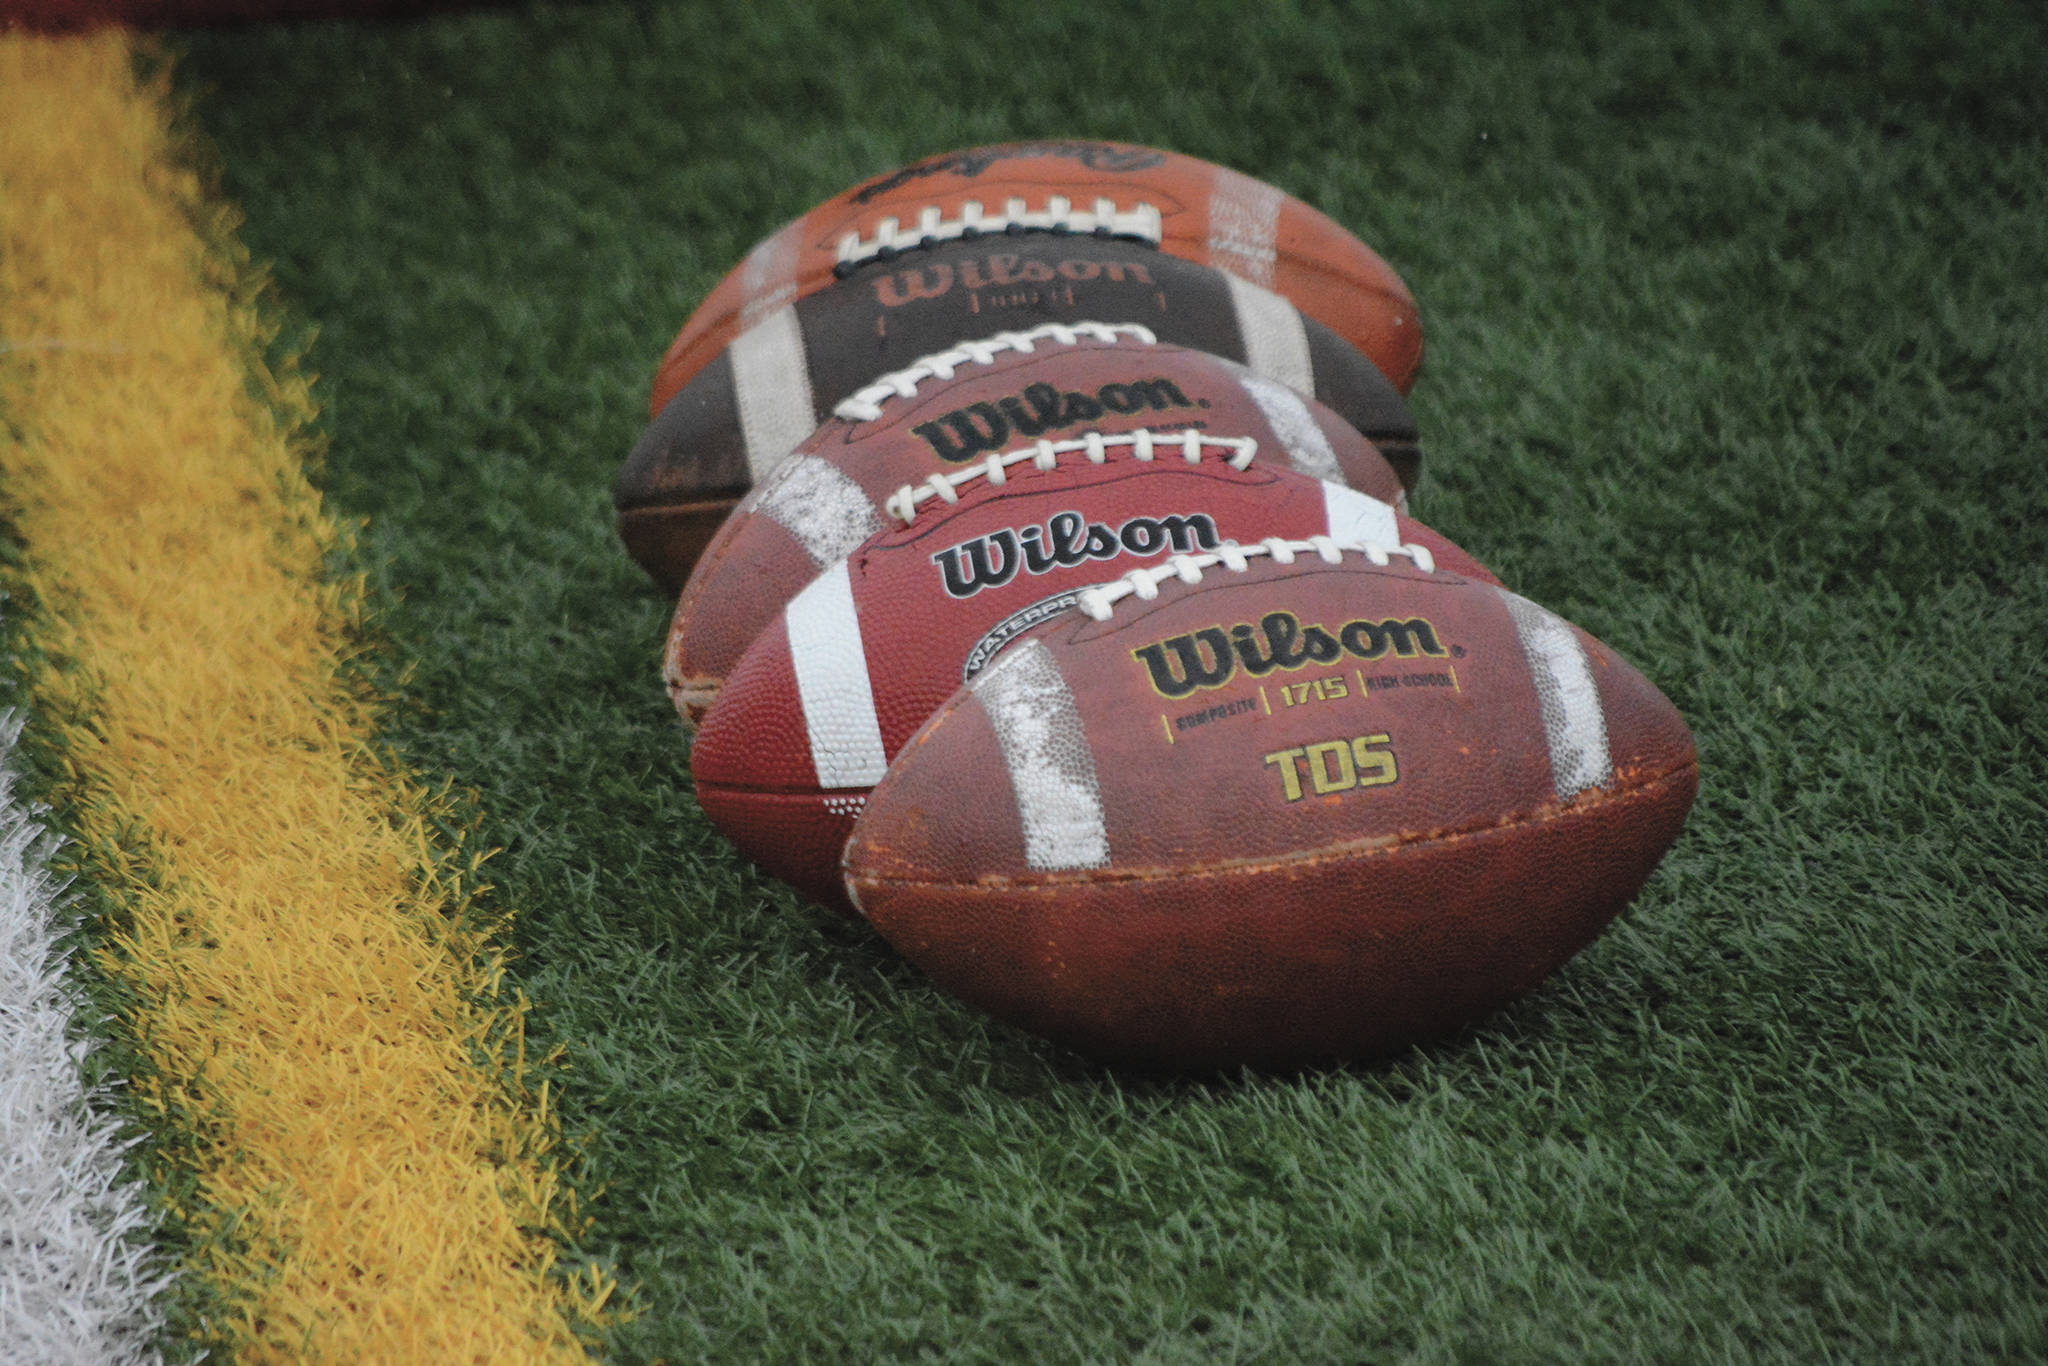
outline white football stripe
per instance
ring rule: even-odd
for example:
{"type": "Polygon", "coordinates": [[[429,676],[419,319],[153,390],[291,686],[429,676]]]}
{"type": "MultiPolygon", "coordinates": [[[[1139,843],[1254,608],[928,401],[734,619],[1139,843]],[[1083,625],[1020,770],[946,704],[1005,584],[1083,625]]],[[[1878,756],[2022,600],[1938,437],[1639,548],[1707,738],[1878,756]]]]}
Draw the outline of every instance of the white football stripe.
{"type": "Polygon", "coordinates": [[[789,301],[795,290],[795,280],[801,244],[802,220],[794,220],[755,246],[743,263],[741,285],[744,294],[739,324],[747,329],[789,301]]]}
{"type": "Polygon", "coordinates": [[[1297,469],[1325,480],[1341,483],[1345,482],[1341,468],[1325,434],[1310,412],[1302,395],[1293,389],[1247,369],[1239,374],[1241,385],[1266,419],[1297,469]]]}
{"type": "Polygon", "coordinates": [[[1315,390],[1313,368],[1304,321],[1292,304],[1280,296],[1238,276],[1226,273],[1224,279],[1228,285],[1248,366],[1257,373],[1311,395],[1315,390]]]}
{"type": "Polygon", "coordinates": [[[1390,548],[1401,545],[1396,511],[1392,505],[1349,488],[1326,480],[1324,484],[1327,530],[1330,537],[1341,542],[1390,548]]]}
{"type": "Polygon", "coordinates": [[[883,776],[887,767],[857,613],[852,598],[848,563],[841,559],[795,597],[785,609],[785,624],[814,766],[822,788],[872,787],[883,776]]]}
{"type": "Polygon", "coordinates": [[[1276,188],[1228,168],[1218,167],[1212,184],[1208,249],[1211,265],[1269,288],[1273,282],[1278,217],[1283,196],[1276,188]]]}
{"type": "Polygon", "coordinates": [[[883,523],[861,486],[831,463],[815,456],[794,456],[773,473],[753,504],[753,511],[783,527],[800,544],[815,565],[824,566],[847,555],[869,537],[883,530],[883,523]]]}
{"type": "Polygon", "coordinates": [[[817,425],[802,335],[794,304],[775,311],[740,334],[730,347],[732,375],[747,461],[755,483],[762,481],[817,425]]]}
{"type": "Polygon", "coordinates": [[[1511,616],[1531,672],[1541,705],[1556,794],[1565,800],[1585,790],[1609,785],[1614,777],[1604,713],[1583,647],[1569,624],[1543,608],[1504,589],[1497,589],[1511,616]]]}
{"type": "Polygon", "coordinates": [[[1027,867],[1043,871],[1106,867],[1110,857],[1100,790],[1092,757],[1071,691],[1042,641],[1028,640],[1004,654],[972,681],[970,688],[991,721],[1008,771],[1023,827],[1027,867]]]}

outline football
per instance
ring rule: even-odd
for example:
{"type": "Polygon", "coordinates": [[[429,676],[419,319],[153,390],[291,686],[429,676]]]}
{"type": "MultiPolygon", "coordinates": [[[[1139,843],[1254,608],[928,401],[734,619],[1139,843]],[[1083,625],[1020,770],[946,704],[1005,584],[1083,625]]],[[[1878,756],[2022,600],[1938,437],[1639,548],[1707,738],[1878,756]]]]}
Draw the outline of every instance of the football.
{"type": "Polygon", "coordinates": [[[1079,596],[1076,608],[1016,642],[932,715],[871,793],[844,857],[849,893],[876,930],[945,990],[1025,1028],[1100,1056],[1171,1068],[1282,1067],[1378,1055],[1455,1030],[1530,989],[1591,941],[1636,894],[1680,830],[1698,785],[1694,743],[1677,711],[1650,682],[1598,640],[1511,592],[1403,554],[1363,554],[1325,541],[1238,547],[1171,559],[1079,596]]]}
{"type": "Polygon", "coordinates": [[[844,906],[839,856],[867,791],[924,719],[1022,633],[1071,606],[1078,590],[1114,577],[1127,565],[1257,537],[1328,534],[1376,545],[1409,544],[1422,559],[1477,577],[1486,572],[1452,544],[1377,499],[1252,459],[1252,441],[1190,433],[1178,439],[1142,431],[1048,443],[939,475],[891,500],[898,526],[870,539],[799,592],[742,654],[702,721],[691,756],[697,794],[703,812],[760,866],[818,900],[844,906]]]}
{"type": "Polygon", "coordinates": [[[663,678],[685,719],[697,719],[742,651],[798,590],[891,521],[884,504],[900,487],[1035,440],[1064,438],[1089,428],[1106,434],[1195,430],[1253,438],[1261,465],[1279,463],[1404,508],[1405,495],[1397,474],[1375,448],[1326,407],[1231,361],[1161,342],[1139,325],[1047,324],[1023,333],[1005,333],[929,356],[860,390],[739,504],[701,553],[677,603],[664,657],[663,678]]]}
{"type": "Polygon", "coordinates": [[[1136,323],[1163,341],[1229,358],[1323,402],[1410,475],[1418,466],[1414,417],[1392,385],[1362,354],[1269,290],[1143,246],[1107,239],[1031,235],[952,243],[908,252],[806,298],[747,329],[666,403],[621,468],[612,491],[619,533],[633,557],[664,583],[678,583],[715,528],[749,487],[761,482],[850,395],[879,377],[968,339],[1055,322],[1136,323]]]}
{"type": "Polygon", "coordinates": [[[1405,395],[1421,363],[1423,334],[1411,293],[1384,260],[1334,221],[1269,184],[1196,158],[1144,147],[1094,141],[1042,141],[981,147],[934,156],[857,185],[762,240],[708,295],[670,346],[653,383],[650,417],[741,333],[795,302],[875,262],[885,266],[902,252],[942,241],[1024,232],[1125,238],[1276,291],[1368,355],[1405,395]]]}

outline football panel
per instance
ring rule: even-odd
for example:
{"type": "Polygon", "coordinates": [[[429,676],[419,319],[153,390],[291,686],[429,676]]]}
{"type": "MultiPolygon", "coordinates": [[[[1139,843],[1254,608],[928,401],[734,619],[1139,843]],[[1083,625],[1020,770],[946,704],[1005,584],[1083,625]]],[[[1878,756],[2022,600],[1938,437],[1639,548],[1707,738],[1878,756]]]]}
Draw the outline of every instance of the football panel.
{"type": "Polygon", "coordinates": [[[1612,765],[1620,783],[1634,782],[1640,774],[1660,772],[1698,763],[1694,737],[1675,704],[1654,684],[1609,645],[1581,632],[1591,677],[1598,692],[1608,734],[1612,765]]]}
{"type": "MultiPolygon", "coordinates": [[[[1043,545],[1077,547],[1102,539],[1104,553],[1150,563],[1170,548],[1168,523],[1209,521],[1212,536],[1321,533],[1331,500],[1371,503],[1355,492],[1278,469],[1237,472],[1219,461],[1184,467],[1167,458],[1156,468],[1131,460],[1014,474],[1002,488],[964,501],[946,516],[927,515],[829,568],[793,598],[780,619],[746,650],[704,718],[694,760],[699,778],[762,791],[797,792],[816,786],[841,795],[857,795],[881,779],[890,758],[959,686],[963,664],[978,647],[996,648],[1010,638],[1009,622],[1034,622],[1037,609],[1060,595],[1113,575],[1116,566],[1085,557],[1076,566],[1049,559],[1041,572],[1020,555],[1009,562],[1014,577],[998,582],[976,582],[972,547],[1001,539],[1028,544],[1031,531],[1043,532],[1043,545]],[[1133,516],[1139,508],[1168,513],[1202,509],[1202,516],[1133,516]],[[1091,522],[1069,506],[1088,507],[1091,522]]],[[[830,870],[813,870],[804,880],[812,886],[830,870]]]]}
{"type": "Polygon", "coordinates": [[[1225,277],[1138,245],[1096,239],[1029,236],[936,247],[870,266],[796,306],[810,352],[815,390],[832,403],[881,374],[967,339],[1053,322],[1094,321],[1142,324],[1166,340],[1235,359],[1243,359],[1225,277]]]}
{"type": "Polygon", "coordinates": [[[665,594],[678,592],[684,581],[682,570],[697,563],[737,505],[737,498],[714,495],[664,506],[626,510],[615,515],[615,532],[630,556],[665,594]]]}
{"type": "Polygon", "coordinates": [[[730,359],[723,354],[690,385],[667,402],[641,434],[615,478],[611,497],[617,511],[664,508],[678,503],[694,502],[713,492],[738,498],[754,481],[748,462],[734,392],[730,359]]]}
{"type": "MultiPolygon", "coordinates": [[[[1087,239],[1024,239],[1009,250],[969,242],[898,259],[776,313],[738,339],[722,363],[695,377],[664,409],[614,482],[615,507],[664,507],[696,489],[695,502],[732,496],[735,479],[758,484],[814,432],[822,412],[863,384],[961,340],[1002,328],[1107,317],[1149,325],[1166,339],[1237,361],[1317,395],[1376,445],[1408,487],[1419,468],[1413,417],[1388,382],[1364,357],[1300,316],[1286,301],[1234,278],[1125,244],[1087,239]]],[[[649,567],[664,585],[685,578],[690,565],[669,563],[649,567]]]]}
{"type": "Polygon", "coordinates": [[[1404,396],[1411,390],[1423,362],[1424,340],[1419,311],[1407,285],[1385,260],[1337,222],[1300,200],[1292,200],[1281,210],[1271,287],[1298,302],[1304,312],[1367,355],[1404,396]]]}
{"type": "Polygon", "coordinates": [[[890,813],[880,825],[862,821],[855,828],[865,842],[865,859],[872,868],[923,875],[927,851],[937,843],[950,847],[962,842],[982,851],[990,869],[1026,867],[1024,827],[1010,775],[989,717],[964,689],[911,738],[890,768],[890,813]]]}
{"type": "Polygon", "coordinates": [[[698,803],[708,819],[748,858],[768,874],[792,886],[809,899],[850,913],[853,909],[838,871],[845,842],[852,832],[861,806],[861,797],[817,793],[803,794],[761,792],[750,788],[732,788],[699,780],[695,787],[698,803]]]}
{"type": "Polygon", "coordinates": [[[1486,829],[1428,842],[1376,843],[1285,861],[1245,862],[1135,882],[1105,870],[1035,885],[953,884],[876,876],[872,852],[893,834],[894,811],[870,808],[846,853],[848,883],[870,923],[938,985],[969,1002],[1036,1033],[1100,1056],[1169,1067],[1287,1066],[1382,1054],[1441,1035],[1501,1006],[1547,977],[1600,932],[1637,892],[1681,828],[1697,775],[1688,767],[1638,789],[1559,810],[1542,821],[1486,829]]]}
{"type": "Polygon", "coordinates": [[[1210,571],[1196,587],[1169,580],[1149,612],[1126,599],[1108,623],[1078,622],[1053,642],[1099,766],[1120,778],[1104,790],[1116,866],[1133,871],[1177,867],[1217,849],[1250,857],[1277,856],[1361,838],[1398,838],[1490,824],[1555,803],[1539,694],[1496,591],[1463,578],[1417,572],[1398,556],[1382,569],[1353,556],[1335,567],[1307,554],[1289,568],[1256,560],[1247,574],[1210,571]]]}
{"type": "Polygon", "coordinates": [[[779,617],[751,645],[701,721],[691,752],[692,774],[700,785],[774,792],[817,791],[820,777],[811,760],[810,743],[785,624],[779,617]]]}
{"type": "Polygon", "coordinates": [[[1323,534],[1334,506],[1376,508],[1390,530],[1397,520],[1385,503],[1272,466],[1233,470],[1212,452],[1198,465],[1187,465],[1170,446],[1147,464],[1121,454],[1101,465],[1067,464],[1043,473],[1021,463],[999,489],[971,480],[955,508],[928,507],[916,522],[868,542],[849,562],[884,740],[892,754],[959,685],[968,656],[1015,614],[1136,567],[1156,563],[1174,549],[1197,549],[1223,541],[1323,534]]]}
{"type": "Polygon", "coordinates": [[[1350,423],[1308,394],[1218,356],[1181,345],[1125,339],[1114,345],[1084,338],[1071,345],[1039,340],[1030,352],[1012,351],[917,381],[917,393],[883,398],[874,417],[827,419],[799,450],[837,463],[878,501],[901,484],[1039,439],[1067,439],[1092,429],[1114,434],[1143,426],[1161,432],[1194,428],[1222,435],[1253,435],[1260,439],[1262,463],[1282,456],[1299,471],[1344,483],[1391,502],[1402,497],[1402,487],[1383,457],[1350,423]]]}
{"type": "MultiPolygon", "coordinates": [[[[1095,799],[1117,869],[1130,875],[1186,866],[1224,850],[1244,856],[1276,856],[1351,840],[1476,826],[1553,801],[1538,695],[1493,590],[1471,583],[1312,561],[1263,581],[1208,580],[1192,590],[1168,580],[1159,609],[1100,624],[1074,612],[1016,643],[938,710],[953,717],[970,704],[1000,710],[992,691],[1032,653],[1046,657],[1066,704],[1057,714],[1104,780],[1095,799]],[[1305,602],[1335,603],[1371,623],[1412,623],[1414,628],[1358,632],[1358,644],[1378,656],[1252,672],[1240,663],[1238,634],[1254,655],[1276,655],[1263,618],[1277,608],[1290,614],[1296,642],[1319,623],[1341,639],[1343,623],[1302,607],[1305,602]]],[[[903,862],[891,874],[942,879],[1025,875],[1026,863],[991,863],[987,832],[938,822],[898,837],[903,862]]],[[[877,797],[886,807],[899,774],[895,765],[877,797]]],[[[1053,718],[1037,715],[1028,725],[1044,730],[1053,718]]]]}
{"type": "MultiPolygon", "coordinates": [[[[1347,486],[1405,510],[1408,488],[1398,471],[1374,443],[1325,404],[1289,386],[1242,369],[1237,392],[1253,405],[1293,469],[1347,486]]],[[[1216,418],[1219,428],[1231,423],[1229,418],[1216,418]]]]}
{"type": "MultiPolygon", "coordinates": [[[[1114,436],[1145,426],[1176,433],[1189,425],[1222,435],[1248,434],[1262,442],[1255,468],[1281,467],[1330,478],[1380,502],[1405,505],[1398,478],[1372,445],[1317,401],[1236,365],[1182,347],[1095,347],[1041,351],[929,390],[938,397],[889,403],[889,421],[870,424],[831,420],[738,505],[698,557],[673,618],[664,673],[686,715],[703,710],[747,644],[818,570],[886,529],[881,505],[897,489],[991,452],[1018,448],[1031,438],[1064,439],[1072,434],[1059,420],[1114,436]],[[688,701],[674,689],[686,678],[688,701]],[[872,433],[850,442],[850,432],[872,433]]],[[[1438,551],[1443,568],[1492,578],[1468,556],[1420,524],[1402,521],[1400,535],[1438,551]]]]}
{"type": "Polygon", "coordinates": [[[1315,392],[1319,400],[1346,419],[1371,442],[1394,469],[1403,487],[1412,493],[1419,479],[1423,460],[1417,425],[1411,410],[1387,378],[1369,364],[1358,364],[1359,352],[1313,319],[1304,319],[1316,379],[1315,392]]]}
{"type": "Polygon", "coordinates": [[[712,290],[679,332],[657,374],[650,414],[762,312],[831,285],[840,241],[849,231],[871,240],[882,217],[892,216],[908,229],[927,207],[955,220],[968,198],[999,214],[1008,199],[1020,196],[1039,209],[1056,193],[1087,210],[1102,196],[1130,209],[1141,199],[1160,214],[1160,245],[1165,251],[1280,291],[1369,355],[1405,394],[1419,368],[1423,340],[1413,297],[1394,270],[1358,238],[1312,207],[1250,176],[1177,154],[1111,144],[1069,144],[1051,156],[1028,156],[1015,144],[947,154],[877,178],[833,198],[762,242],[712,290]],[[968,175],[935,169],[946,162],[975,169],[968,175]]]}
{"type": "Polygon", "coordinates": [[[687,720],[702,712],[748,646],[817,574],[884,529],[882,514],[859,486],[830,462],[798,454],[743,500],[697,557],[673,614],[664,652],[664,677],[687,720]]]}
{"type": "Polygon", "coordinates": [[[817,569],[785,529],[766,518],[730,518],[721,528],[679,597],[664,644],[662,679],[685,722],[696,723],[721,689],[725,676],[776,617],[778,610],[816,578],[817,569]],[[725,573],[726,561],[734,553],[748,558],[725,573]],[[773,609],[759,611],[759,604],[773,600],[773,609]]]}

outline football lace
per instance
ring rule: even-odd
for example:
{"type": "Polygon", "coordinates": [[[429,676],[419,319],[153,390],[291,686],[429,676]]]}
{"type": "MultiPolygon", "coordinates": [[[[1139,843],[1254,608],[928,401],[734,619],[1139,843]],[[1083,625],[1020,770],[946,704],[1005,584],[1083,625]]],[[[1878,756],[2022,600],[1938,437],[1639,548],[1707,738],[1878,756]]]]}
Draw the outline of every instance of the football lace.
{"type": "Polygon", "coordinates": [[[1129,209],[1119,209],[1112,199],[1097,198],[1092,209],[1077,209],[1068,197],[1050,195],[1043,210],[1032,211],[1023,197],[1007,198],[1001,211],[990,215],[979,201],[964,201],[957,218],[947,219],[941,206],[925,206],[909,227],[892,215],[879,221],[872,239],[863,238],[857,230],[843,235],[838,245],[834,271],[841,279],[871,260],[889,261],[902,253],[945,242],[989,235],[1016,235],[1031,231],[1139,240],[1157,247],[1162,237],[1162,214],[1152,204],[1141,202],[1129,209]]]}
{"type": "Polygon", "coordinates": [[[1116,602],[1132,596],[1146,602],[1157,598],[1160,585],[1173,577],[1190,586],[1202,583],[1204,571],[1220,566],[1229,572],[1245,572],[1252,557],[1268,557],[1282,565],[1292,564],[1300,553],[1313,553],[1327,564],[1340,564],[1346,552],[1358,553],[1380,568],[1388,565],[1393,555],[1405,556],[1422,572],[1435,572],[1434,557],[1426,547],[1415,544],[1384,546],[1337,540],[1328,536],[1314,536],[1299,540],[1271,538],[1247,546],[1228,541],[1213,551],[1174,555],[1157,565],[1133,570],[1118,579],[1079,591],[1075,607],[1096,621],[1109,620],[1116,602]]]}
{"type": "Polygon", "coordinates": [[[965,364],[988,365],[1005,352],[1032,353],[1040,342],[1072,347],[1084,338],[1113,344],[1123,338],[1150,346],[1158,340],[1151,330],[1139,324],[1106,324],[1095,322],[1045,323],[1025,331],[1005,331],[984,339],[965,342],[920,358],[900,370],[883,375],[840,402],[833,410],[836,417],[855,422],[875,421],[882,416],[882,404],[893,398],[912,398],[925,380],[951,381],[957,369],[965,364]]]}
{"type": "Polygon", "coordinates": [[[907,525],[914,522],[919,505],[936,499],[952,505],[960,500],[960,488],[978,479],[986,479],[991,487],[1002,487],[1008,480],[1008,467],[1029,461],[1037,471],[1054,470],[1061,456],[1080,452],[1092,464],[1104,464],[1111,448],[1131,447],[1136,461],[1153,461],[1160,451],[1178,452],[1188,464],[1199,464],[1208,451],[1218,452],[1233,469],[1242,470],[1252,462],[1259,445],[1254,437],[1212,437],[1192,428],[1176,433],[1156,433],[1142,429],[1130,433],[1106,436],[1094,430],[1061,442],[1042,439],[1029,446],[991,455],[956,472],[936,472],[920,484],[905,484],[885,500],[884,510],[907,525]]]}

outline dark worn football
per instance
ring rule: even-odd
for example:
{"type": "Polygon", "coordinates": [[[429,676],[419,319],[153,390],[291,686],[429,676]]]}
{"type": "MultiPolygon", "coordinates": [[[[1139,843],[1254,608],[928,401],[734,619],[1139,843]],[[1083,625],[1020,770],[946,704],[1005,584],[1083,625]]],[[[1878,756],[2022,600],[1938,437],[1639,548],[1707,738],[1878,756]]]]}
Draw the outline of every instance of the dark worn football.
{"type": "Polygon", "coordinates": [[[911,515],[826,570],[790,602],[738,659],[697,733],[691,762],[700,806],[749,858],[816,899],[844,905],[839,857],[865,794],[918,724],[1017,635],[1071,605],[1075,593],[1132,565],[1235,540],[1328,533],[1377,545],[1414,544],[1422,556],[1475,575],[1486,572],[1455,546],[1383,503],[1344,487],[1245,459],[1244,443],[1224,438],[1156,439],[1143,431],[1120,437],[1092,436],[1020,452],[991,479],[988,460],[933,479],[897,504],[911,515]]]}
{"type": "Polygon", "coordinates": [[[678,601],[665,651],[663,676],[677,707],[691,721],[699,716],[742,651],[799,589],[892,521],[884,502],[902,486],[1042,439],[1061,439],[1091,428],[1109,435],[1141,429],[1252,437],[1260,464],[1281,464],[1404,507],[1405,494],[1397,475],[1374,447],[1323,405],[1223,358],[1153,340],[1143,327],[1054,324],[965,344],[890,375],[853,396],[733,511],[701,554],[678,601]]]}
{"type": "Polygon", "coordinates": [[[1652,684],[1599,640],[1506,590],[1396,554],[1382,558],[1305,544],[1175,559],[1131,574],[1015,644],[938,709],[874,788],[844,856],[851,895],[876,929],[943,988],[1007,1020],[1098,1055],[1171,1067],[1286,1066],[1382,1054],[1456,1029],[1530,989],[1595,937],[1638,891],[1679,831],[1697,788],[1695,747],[1681,716],[1652,684]]]}
{"type": "Polygon", "coordinates": [[[1054,322],[1136,323],[1160,340],[1225,357],[1320,400],[1373,443],[1412,482],[1418,463],[1415,420],[1393,385],[1358,351],[1269,290],[1139,244],[1090,237],[1028,236],[947,243],[906,253],[802,299],[743,332],[664,406],[622,466],[612,491],[619,533],[633,557],[665,584],[678,584],[718,524],[750,486],[760,483],[847,397],[877,378],[967,340],[1054,322]]]}
{"type": "Polygon", "coordinates": [[[650,416],[741,332],[834,281],[921,245],[969,237],[1022,232],[1116,237],[1137,241],[1280,293],[1369,356],[1405,395],[1421,363],[1423,339],[1414,299],[1384,259],[1328,217],[1269,184],[1196,158],[1127,144],[1065,140],[980,147],[934,156],[854,186],[765,239],[707,296],[669,348],[653,384],[650,416]]]}

